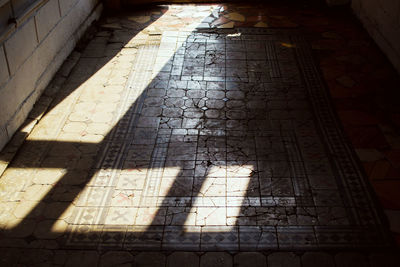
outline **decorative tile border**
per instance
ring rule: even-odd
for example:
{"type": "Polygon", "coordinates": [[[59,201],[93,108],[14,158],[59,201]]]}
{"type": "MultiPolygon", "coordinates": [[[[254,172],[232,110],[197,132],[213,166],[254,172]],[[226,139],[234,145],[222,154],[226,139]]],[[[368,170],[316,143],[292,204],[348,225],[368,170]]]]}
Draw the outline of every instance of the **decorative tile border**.
{"type": "MultiPolygon", "coordinates": [[[[77,203],[99,209],[102,222],[91,222],[93,216],[86,218],[88,225],[76,225],[82,223],[80,215],[75,215],[76,220],[71,222],[71,232],[65,246],[71,247],[88,245],[113,246],[146,250],[242,250],[379,247],[388,245],[386,233],[352,150],[344,137],[307,42],[298,32],[286,30],[239,29],[240,36],[229,39],[232,46],[237,41],[254,41],[265,43],[265,51],[270,70],[266,77],[246,75],[240,78],[243,73],[238,72],[226,77],[227,82],[221,82],[221,77],[213,76],[200,78],[197,74],[188,76],[183,71],[172,68],[155,76],[149,87],[145,89],[147,83],[150,79],[152,64],[158,60],[156,50],[162,57],[166,53],[155,44],[140,47],[126,90],[128,92],[125,102],[121,107],[121,118],[105,146],[99,171],[90,183],[95,187],[87,191],[100,190],[104,201],[92,200],[88,194],[83,193],[77,203]],[[273,141],[274,146],[253,155],[257,165],[257,171],[261,171],[263,160],[273,167],[273,172],[265,169],[261,175],[268,174],[267,179],[262,182],[273,195],[256,197],[248,195],[242,202],[228,198],[221,202],[216,197],[180,196],[167,196],[162,201],[156,195],[161,189],[167,167],[177,167],[169,160],[187,159],[191,152],[190,140],[182,141],[178,138],[188,138],[192,134],[198,144],[198,136],[221,137],[226,143],[226,136],[245,136],[249,138],[265,137],[273,141]],[[178,96],[172,99],[177,103],[183,98],[179,94],[179,87],[214,90],[221,86],[222,91],[237,82],[237,86],[260,81],[269,86],[270,99],[280,101],[282,92],[286,92],[286,108],[271,109],[270,121],[278,124],[264,130],[255,126],[254,131],[226,130],[219,120],[208,120],[187,130],[178,126],[184,124],[190,125],[190,119],[173,118],[166,121],[151,116],[145,119],[139,115],[152,96],[146,97],[150,90],[165,88],[178,96]],[[198,207],[218,207],[239,206],[241,211],[256,216],[261,225],[219,226],[208,226],[206,221],[196,220],[197,226],[167,226],[170,207],[192,207],[198,213],[198,207]],[[110,194],[104,192],[114,190],[120,176],[125,170],[125,163],[134,168],[140,166],[148,171],[136,177],[144,177],[142,188],[133,188],[141,197],[138,206],[125,207],[128,221],[113,219],[110,194]],[[286,162],[288,171],[278,175],[279,165],[274,166],[271,161],[282,158],[280,162],[286,162]],[[146,126],[151,126],[136,138],[136,127],[141,125],[139,120],[144,120],[146,126]],[[312,111],[298,108],[304,98],[312,107],[312,111]],[[332,225],[318,225],[318,221],[333,221],[332,225]],[[332,217],[331,212],[339,213],[343,216],[332,217]],[[90,229],[101,228],[100,235],[90,229]],[[283,144],[283,150],[275,144],[283,144]],[[177,142],[176,149],[171,143],[177,142]]],[[[184,61],[186,55],[195,61],[204,46],[196,44],[218,44],[228,32],[214,30],[213,33],[196,32],[191,34],[182,45],[185,49],[189,42],[197,47],[192,54],[177,53],[165,63],[184,61]]],[[[196,180],[196,168],[200,169],[207,165],[207,153],[201,161],[196,161],[195,176],[179,166],[177,176],[187,174],[196,180]]],[[[205,169],[206,174],[226,179],[227,171],[219,177],[230,164],[224,163],[216,170],[205,169]]],[[[211,158],[222,163],[225,151],[220,150],[220,158],[211,158]]],[[[232,54],[233,58],[242,56],[241,52],[232,54]]],[[[207,106],[199,100],[196,107],[207,106]]],[[[121,212],[121,206],[114,211],[121,212]]],[[[163,110],[169,106],[162,105],[163,110]]],[[[175,180],[172,189],[177,185],[175,180]]]]}

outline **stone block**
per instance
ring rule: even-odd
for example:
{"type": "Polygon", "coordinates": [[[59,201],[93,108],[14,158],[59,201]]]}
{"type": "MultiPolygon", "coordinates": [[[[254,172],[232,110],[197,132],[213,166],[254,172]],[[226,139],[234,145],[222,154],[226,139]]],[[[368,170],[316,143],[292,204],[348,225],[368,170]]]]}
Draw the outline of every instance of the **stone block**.
{"type": "Polygon", "coordinates": [[[60,4],[61,16],[65,16],[74,4],[76,4],[77,1],[81,1],[79,0],[59,0],[60,4]]]}
{"type": "Polygon", "coordinates": [[[12,13],[11,4],[10,2],[6,3],[1,3],[0,6],[0,31],[1,33],[9,27],[9,19],[13,17],[12,13]]]}
{"type": "Polygon", "coordinates": [[[0,123],[7,123],[7,129],[9,137],[17,130],[19,126],[24,120],[43,90],[59,67],[64,59],[72,49],[76,41],[66,43],[70,46],[65,45],[65,38],[72,35],[74,29],[69,29],[69,32],[64,29],[60,29],[60,32],[53,31],[41,44],[25,62],[6,85],[0,91],[0,101],[2,108],[2,116],[0,119],[0,123]],[[63,34],[68,36],[61,38],[63,34]]]}
{"type": "Polygon", "coordinates": [[[361,6],[361,1],[359,0],[354,0],[351,2],[351,6],[353,10],[356,14],[360,12],[361,6]]]}
{"type": "Polygon", "coordinates": [[[22,104],[29,95],[33,91],[38,74],[36,72],[35,66],[31,57],[22,66],[19,70],[10,80],[7,84],[0,89],[0,106],[2,107],[0,121],[0,125],[8,123],[15,116],[17,112],[21,107],[22,104]]]}
{"type": "Polygon", "coordinates": [[[11,75],[15,74],[17,70],[31,54],[37,46],[38,42],[37,39],[35,25],[33,17],[27,21],[24,25],[17,29],[15,33],[7,40],[5,42],[5,48],[6,54],[10,69],[11,75]]]}
{"type": "Polygon", "coordinates": [[[59,9],[58,2],[57,0],[50,0],[42,7],[40,9],[36,15],[35,17],[38,37],[40,43],[43,40],[47,34],[51,31],[55,24],[59,21],[60,17],[60,13],[59,9]]]}
{"type": "Polygon", "coordinates": [[[399,21],[400,7],[400,1],[396,0],[383,0],[385,1],[381,1],[382,13],[387,15],[385,16],[387,17],[382,17],[382,19],[390,21],[394,23],[394,25],[391,25],[393,28],[397,28],[398,31],[399,29],[400,24],[399,26],[400,19],[399,21]],[[396,23],[397,23],[397,27],[393,27],[396,23]]]}
{"type": "Polygon", "coordinates": [[[94,6],[86,5],[82,0],[74,9],[57,24],[53,31],[50,32],[42,42],[34,56],[37,63],[37,67],[40,72],[40,79],[37,83],[38,90],[40,91],[44,90],[51,78],[61,65],[64,60],[74,48],[77,41],[90,24],[92,20],[97,18],[97,15],[85,22],[85,21],[92,10],[94,6]]]}
{"type": "Polygon", "coordinates": [[[28,115],[23,112],[23,109],[18,109],[16,113],[14,115],[9,121],[6,126],[7,133],[9,137],[13,137],[12,136],[18,129],[20,125],[22,125],[28,115]]]}
{"type": "Polygon", "coordinates": [[[35,0],[11,0],[12,6],[16,16],[21,16],[29,7],[35,0]]]}
{"type": "Polygon", "coordinates": [[[63,53],[64,47],[72,41],[74,45],[76,40],[70,40],[68,41],[73,33],[74,29],[72,27],[68,27],[62,20],[46,37],[41,43],[40,45],[32,56],[33,59],[36,63],[36,67],[40,75],[36,78],[39,78],[44,72],[47,72],[49,67],[53,62],[58,53],[63,53]]]}
{"type": "Polygon", "coordinates": [[[4,52],[4,47],[2,46],[0,46],[0,86],[6,82],[8,80],[9,76],[8,68],[7,63],[4,52]]]}
{"type": "Polygon", "coordinates": [[[6,130],[3,126],[0,126],[0,152],[2,147],[3,148],[8,141],[9,140],[6,130]]]}
{"type": "Polygon", "coordinates": [[[387,55],[390,57],[399,57],[400,49],[400,23],[399,19],[400,11],[400,1],[392,0],[386,0],[381,2],[381,7],[376,12],[376,21],[378,24],[377,26],[379,31],[387,40],[392,47],[392,49],[397,52],[392,55],[387,55]]]}
{"type": "MultiPolygon", "coordinates": [[[[14,72],[11,72],[11,79],[0,88],[0,105],[2,108],[0,116],[0,124],[6,133],[1,135],[0,150],[4,145],[23,122],[29,112],[63,61],[73,49],[76,43],[91,23],[91,22],[99,17],[101,12],[101,5],[94,11],[97,0],[84,1],[82,0],[60,22],[55,24],[55,28],[41,41],[40,46],[36,47],[37,43],[35,26],[32,18],[5,42],[5,54],[9,63],[11,59],[15,59],[11,65],[14,72]],[[28,43],[24,45],[21,43],[28,43]]],[[[2,60],[2,54],[0,49],[0,65],[2,60]]],[[[2,76],[8,76],[1,73],[2,76]]]]}
{"type": "Polygon", "coordinates": [[[74,48],[76,44],[76,43],[75,39],[71,39],[69,43],[68,41],[65,46],[56,55],[51,62],[47,67],[40,77],[36,84],[36,90],[41,93],[45,90],[48,85],[53,78],[57,71],[58,71],[64,60],[74,48]]]}
{"type": "Polygon", "coordinates": [[[352,8],[354,12],[361,21],[368,32],[395,67],[399,73],[400,71],[400,18],[400,2],[395,0],[384,0],[380,1],[368,0],[363,1],[359,0],[352,0],[352,8]]]}

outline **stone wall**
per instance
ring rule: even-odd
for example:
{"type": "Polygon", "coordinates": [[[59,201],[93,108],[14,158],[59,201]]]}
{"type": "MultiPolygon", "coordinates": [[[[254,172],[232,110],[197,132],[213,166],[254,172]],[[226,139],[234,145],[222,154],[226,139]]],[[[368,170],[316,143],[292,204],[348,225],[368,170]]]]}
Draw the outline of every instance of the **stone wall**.
{"type": "Polygon", "coordinates": [[[400,73],[400,0],[352,0],[352,7],[355,13],[359,18],[369,33],[387,56],[399,73],[400,73]]]}
{"type": "Polygon", "coordinates": [[[100,0],[0,0],[0,151],[24,121],[38,98],[62,63],[74,48],[76,43],[93,20],[97,19],[100,15],[102,7],[100,0]]]}

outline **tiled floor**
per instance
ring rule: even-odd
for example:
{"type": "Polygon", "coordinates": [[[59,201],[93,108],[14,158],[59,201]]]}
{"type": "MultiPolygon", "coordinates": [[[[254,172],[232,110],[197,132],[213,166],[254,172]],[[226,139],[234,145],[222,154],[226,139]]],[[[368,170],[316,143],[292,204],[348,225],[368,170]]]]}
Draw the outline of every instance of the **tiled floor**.
{"type": "MultiPolygon", "coordinates": [[[[315,262],[339,266],[344,263],[367,262],[376,267],[391,255],[374,253],[392,250],[385,220],[351,144],[355,149],[391,222],[391,230],[398,231],[398,159],[397,111],[395,103],[391,106],[392,88],[398,84],[398,77],[349,12],[300,3],[285,4],[281,2],[265,5],[180,5],[158,6],[105,18],[86,46],[73,54],[47,89],[27,122],[36,125],[1,177],[0,242],[4,261],[15,262],[16,255],[22,251],[44,255],[41,263],[68,265],[83,257],[89,265],[97,263],[100,252],[102,262],[145,264],[148,260],[154,266],[176,263],[184,258],[196,265],[211,266],[212,262],[230,266],[248,258],[261,262],[256,265],[282,266],[314,266],[315,262]],[[137,253],[145,250],[168,251],[226,251],[230,253],[183,254],[137,253]],[[281,250],[306,251],[310,249],[323,250],[314,254],[266,253],[281,250]],[[239,251],[263,251],[255,254],[231,254],[239,251]]],[[[30,265],[22,258],[20,265],[30,265]]]]}

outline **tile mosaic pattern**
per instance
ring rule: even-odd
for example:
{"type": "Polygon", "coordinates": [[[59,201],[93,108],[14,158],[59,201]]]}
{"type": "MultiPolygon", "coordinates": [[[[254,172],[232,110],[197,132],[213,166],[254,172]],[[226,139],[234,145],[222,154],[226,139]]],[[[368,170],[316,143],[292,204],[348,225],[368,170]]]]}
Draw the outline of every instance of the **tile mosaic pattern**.
{"type": "Polygon", "coordinates": [[[99,162],[93,171],[95,175],[75,202],[75,211],[69,222],[71,231],[66,238],[65,246],[113,246],[138,249],[211,250],[261,250],[277,248],[305,249],[309,248],[383,246],[387,245],[387,236],[358,165],[337,121],[308,44],[299,32],[288,30],[238,29],[238,31],[189,32],[169,31],[155,37],[151,35],[138,48],[117,118],[121,118],[106,139],[99,162]]]}

